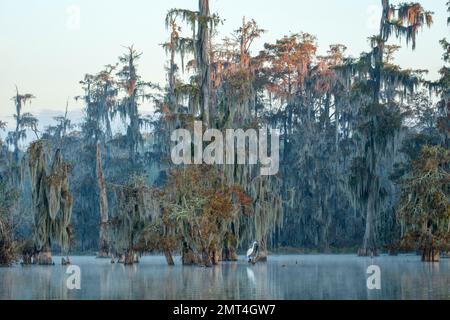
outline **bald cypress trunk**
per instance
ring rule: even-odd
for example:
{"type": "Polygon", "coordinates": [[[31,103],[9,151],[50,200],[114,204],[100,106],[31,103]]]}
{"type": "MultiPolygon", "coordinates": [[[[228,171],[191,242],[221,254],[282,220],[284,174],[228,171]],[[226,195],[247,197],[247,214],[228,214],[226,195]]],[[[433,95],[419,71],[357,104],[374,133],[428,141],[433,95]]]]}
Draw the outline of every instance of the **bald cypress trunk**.
{"type": "Polygon", "coordinates": [[[367,168],[369,172],[368,173],[366,208],[366,223],[362,249],[359,250],[358,255],[363,256],[377,256],[377,247],[375,231],[375,219],[377,211],[377,203],[379,195],[378,184],[378,177],[376,173],[378,157],[376,151],[374,137],[375,123],[373,119],[370,123],[370,131],[367,144],[369,151],[366,159],[368,163],[367,168]]]}
{"type": "Polygon", "coordinates": [[[165,249],[164,252],[164,256],[165,254],[166,261],[169,266],[171,266],[175,265],[172,255],[170,251],[171,250],[165,249]]]}
{"type": "MultiPolygon", "coordinates": [[[[375,236],[374,223],[376,214],[378,197],[378,185],[377,168],[378,158],[374,138],[377,122],[372,114],[370,121],[370,129],[366,144],[367,144],[369,163],[367,167],[369,179],[367,188],[366,217],[366,222],[365,231],[362,248],[358,251],[358,255],[363,256],[370,256],[377,255],[377,246],[375,236]]],[[[381,0],[381,2],[383,9],[380,25],[379,39],[377,45],[373,50],[373,55],[375,59],[375,63],[372,76],[373,84],[373,105],[368,107],[371,108],[378,107],[380,102],[381,84],[383,61],[384,47],[387,40],[384,30],[384,26],[388,20],[389,10],[389,0],[381,0]]]]}
{"type": "Polygon", "coordinates": [[[11,229],[8,224],[3,222],[0,217],[0,266],[8,266],[13,263],[15,259],[14,246],[11,229]]]}
{"type": "Polygon", "coordinates": [[[210,252],[207,250],[203,250],[201,255],[202,257],[202,265],[206,267],[211,267],[213,263],[213,261],[210,252]]]}
{"type": "Polygon", "coordinates": [[[363,256],[374,256],[378,255],[376,241],[375,237],[374,220],[376,212],[376,206],[377,186],[376,181],[374,177],[372,177],[370,185],[368,192],[367,206],[366,211],[366,221],[364,239],[362,248],[359,250],[358,255],[363,256]]]}
{"type": "Polygon", "coordinates": [[[177,103],[175,97],[176,77],[175,48],[175,44],[176,40],[174,35],[174,31],[172,31],[170,47],[170,67],[168,76],[169,80],[169,92],[168,96],[169,102],[169,110],[172,112],[177,112],[177,103]]]}
{"type": "Polygon", "coordinates": [[[195,265],[199,263],[200,263],[199,259],[197,255],[187,243],[183,243],[182,256],[182,264],[185,265],[195,265]]]}
{"type": "Polygon", "coordinates": [[[108,202],[105,183],[103,174],[102,163],[102,159],[100,143],[97,143],[96,161],[97,181],[99,192],[99,202],[101,219],[100,230],[99,249],[98,258],[104,258],[109,257],[109,253],[108,228],[109,219],[108,216],[108,202]]]}
{"type": "Polygon", "coordinates": [[[257,257],[255,262],[263,262],[267,261],[268,254],[267,245],[267,234],[264,234],[259,242],[259,248],[257,257]]]}
{"type": "Polygon", "coordinates": [[[47,243],[43,246],[37,257],[37,264],[42,265],[51,265],[55,264],[53,262],[51,249],[50,238],[47,243]]]}
{"type": "Polygon", "coordinates": [[[425,262],[439,262],[440,260],[440,252],[431,247],[424,249],[422,253],[422,261],[425,262]]]}
{"type": "Polygon", "coordinates": [[[426,234],[423,238],[425,239],[424,242],[422,246],[422,261],[425,262],[439,262],[440,260],[440,250],[437,249],[433,243],[433,238],[432,234],[428,231],[428,225],[433,223],[432,222],[432,221],[427,220],[429,221],[424,222],[422,226],[423,233],[426,234]]]}
{"type": "Polygon", "coordinates": [[[138,262],[135,254],[134,250],[127,250],[125,254],[124,263],[126,265],[132,265],[138,262]]]}
{"type": "Polygon", "coordinates": [[[210,39],[209,16],[210,18],[209,0],[199,0],[199,22],[196,49],[196,60],[199,73],[200,89],[200,107],[202,115],[202,119],[206,127],[209,127],[210,123],[210,104],[211,100],[210,93],[211,73],[210,66],[210,39]]]}
{"type": "Polygon", "coordinates": [[[222,261],[236,261],[238,260],[237,249],[236,249],[238,244],[237,241],[237,236],[234,234],[236,233],[233,229],[232,231],[226,234],[224,238],[225,239],[223,247],[221,254],[221,257],[222,261]]]}

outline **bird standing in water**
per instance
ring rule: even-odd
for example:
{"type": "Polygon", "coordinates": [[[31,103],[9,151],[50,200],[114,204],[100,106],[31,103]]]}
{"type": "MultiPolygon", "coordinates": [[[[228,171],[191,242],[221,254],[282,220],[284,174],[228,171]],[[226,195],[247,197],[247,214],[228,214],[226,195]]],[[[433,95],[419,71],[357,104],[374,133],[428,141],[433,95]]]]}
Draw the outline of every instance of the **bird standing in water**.
{"type": "Polygon", "coordinates": [[[255,241],[252,246],[247,252],[247,258],[249,263],[254,263],[255,265],[259,250],[259,246],[257,242],[255,241]]]}

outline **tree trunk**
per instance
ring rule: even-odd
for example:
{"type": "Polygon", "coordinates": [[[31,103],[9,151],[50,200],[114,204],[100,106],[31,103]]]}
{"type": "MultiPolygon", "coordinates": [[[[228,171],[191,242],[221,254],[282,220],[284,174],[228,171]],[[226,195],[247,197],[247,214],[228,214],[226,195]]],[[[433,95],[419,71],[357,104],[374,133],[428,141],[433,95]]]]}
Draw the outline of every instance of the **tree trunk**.
{"type": "Polygon", "coordinates": [[[206,267],[211,267],[212,265],[212,261],[210,252],[207,251],[209,250],[203,250],[202,253],[202,265],[206,267]]]}
{"type": "Polygon", "coordinates": [[[22,257],[22,264],[25,265],[31,265],[32,263],[32,255],[28,254],[24,254],[22,257]]]}
{"type": "Polygon", "coordinates": [[[254,262],[266,262],[267,260],[268,255],[267,246],[267,235],[263,235],[259,242],[258,254],[257,255],[254,262]]]}
{"type": "Polygon", "coordinates": [[[37,257],[37,263],[40,265],[54,265],[52,258],[51,246],[48,242],[47,246],[46,244],[39,253],[37,257]]]}
{"type": "Polygon", "coordinates": [[[172,253],[168,250],[164,250],[164,254],[168,265],[171,266],[175,265],[172,255],[172,253]]]}
{"type": "Polygon", "coordinates": [[[212,265],[217,265],[222,259],[222,250],[217,248],[217,246],[216,245],[212,245],[211,247],[210,245],[209,252],[210,260],[212,265]]]}
{"type": "Polygon", "coordinates": [[[370,187],[368,191],[368,196],[366,214],[366,222],[364,238],[363,243],[363,247],[359,249],[358,256],[377,256],[378,254],[376,245],[374,225],[375,209],[375,205],[377,190],[377,185],[376,180],[374,176],[371,177],[370,187]]]}
{"type": "Polygon", "coordinates": [[[108,214],[108,202],[105,183],[103,174],[102,163],[102,159],[100,143],[97,143],[96,164],[97,177],[97,181],[99,192],[99,199],[101,219],[100,230],[99,249],[98,258],[108,258],[110,255],[109,251],[108,230],[108,225],[109,221],[108,214]]]}
{"type": "Polygon", "coordinates": [[[233,248],[225,248],[222,252],[222,261],[237,261],[238,259],[238,257],[235,249],[233,248]]]}
{"type": "Polygon", "coordinates": [[[233,225],[232,230],[232,231],[227,233],[224,238],[226,238],[225,239],[222,252],[222,261],[237,261],[238,257],[236,252],[236,248],[238,244],[237,237],[234,231],[235,229],[233,225]]]}
{"type": "Polygon", "coordinates": [[[200,78],[200,106],[203,122],[206,128],[209,128],[210,122],[210,101],[211,103],[210,94],[211,77],[210,62],[210,34],[208,17],[210,17],[209,0],[199,0],[199,12],[200,18],[198,29],[196,55],[197,55],[196,60],[200,78]]]}
{"type": "Polygon", "coordinates": [[[11,234],[9,226],[3,224],[0,218],[0,265],[3,266],[7,266],[11,265],[14,261],[15,260],[14,245],[12,238],[12,234],[11,234]]]}
{"type": "Polygon", "coordinates": [[[214,265],[215,265],[219,264],[222,260],[222,249],[215,249],[213,252],[213,261],[212,261],[214,265]]]}
{"type": "Polygon", "coordinates": [[[185,265],[197,265],[199,262],[199,260],[195,252],[186,244],[183,245],[182,258],[182,264],[185,265]]]}
{"type": "Polygon", "coordinates": [[[22,264],[25,265],[31,265],[33,262],[33,258],[36,252],[35,246],[33,241],[30,240],[23,243],[22,242],[21,248],[22,264]]]}
{"type": "MultiPolygon", "coordinates": [[[[376,202],[378,195],[378,189],[376,171],[378,159],[375,150],[374,132],[375,120],[373,117],[370,121],[371,130],[369,132],[369,152],[368,157],[371,162],[368,168],[369,172],[369,183],[367,199],[366,216],[366,224],[363,247],[359,249],[358,254],[360,256],[375,256],[378,254],[376,246],[374,222],[376,211],[376,202]]],[[[387,39],[384,30],[384,25],[388,19],[389,5],[389,0],[381,0],[383,10],[380,22],[380,40],[374,50],[375,61],[374,72],[372,79],[374,83],[373,98],[374,105],[378,105],[380,101],[381,81],[381,73],[383,62],[383,57],[385,41],[387,39]]]]}
{"type": "MultiPolygon", "coordinates": [[[[424,246],[421,252],[420,252],[422,256],[422,261],[425,262],[439,262],[440,260],[440,250],[437,250],[433,245],[433,241],[431,233],[428,232],[426,241],[424,246]]],[[[427,226],[431,221],[427,222],[423,222],[423,227],[426,231],[428,228],[427,226]]]]}
{"type": "Polygon", "coordinates": [[[175,97],[176,77],[175,51],[175,44],[176,38],[175,40],[173,34],[171,37],[171,50],[170,67],[169,76],[168,74],[169,80],[169,108],[170,112],[175,113],[177,113],[177,105],[175,97]]]}
{"type": "Polygon", "coordinates": [[[65,266],[70,265],[71,265],[71,262],[69,257],[62,257],[61,260],[61,265],[65,266]]]}
{"type": "Polygon", "coordinates": [[[425,262],[439,262],[440,260],[440,251],[435,249],[431,247],[424,249],[422,253],[422,261],[425,262]]]}
{"type": "Polygon", "coordinates": [[[126,258],[125,254],[120,254],[117,263],[121,264],[125,264],[126,258]]]}
{"type": "Polygon", "coordinates": [[[139,262],[139,261],[134,251],[132,250],[130,250],[125,253],[124,262],[125,265],[132,265],[139,262]]]}

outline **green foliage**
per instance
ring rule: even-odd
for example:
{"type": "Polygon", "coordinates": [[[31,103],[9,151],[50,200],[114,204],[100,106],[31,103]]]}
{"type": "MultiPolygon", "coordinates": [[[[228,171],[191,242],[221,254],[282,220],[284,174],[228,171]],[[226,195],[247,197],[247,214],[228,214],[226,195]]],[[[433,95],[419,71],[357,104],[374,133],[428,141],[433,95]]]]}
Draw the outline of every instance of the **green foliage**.
{"type": "Polygon", "coordinates": [[[431,248],[435,250],[449,250],[450,244],[450,151],[441,147],[424,146],[419,158],[413,162],[412,170],[409,176],[402,181],[402,195],[398,209],[398,215],[401,225],[402,239],[401,246],[408,248],[414,248],[424,250],[431,248]]]}

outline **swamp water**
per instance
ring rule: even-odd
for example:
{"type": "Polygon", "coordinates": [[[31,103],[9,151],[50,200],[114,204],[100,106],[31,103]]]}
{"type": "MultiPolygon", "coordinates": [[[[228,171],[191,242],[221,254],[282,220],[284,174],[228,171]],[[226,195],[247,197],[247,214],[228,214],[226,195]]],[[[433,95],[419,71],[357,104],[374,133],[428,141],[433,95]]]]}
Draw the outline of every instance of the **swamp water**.
{"type": "Polygon", "coordinates": [[[299,299],[303,300],[318,299],[450,299],[450,259],[444,259],[439,263],[422,263],[419,256],[411,255],[401,255],[397,257],[384,256],[373,258],[362,258],[351,255],[275,255],[269,257],[268,262],[250,266],[241,255],[239,262],[229,262],[210,268],[180,266],[180,257],[176,258],[176,266],[168,267],[163,256],[147,256],[142,258],[139,264],[132,266],[113,264],[107,259],[97,259],[93,257],[71,257],[72,264],[81,267],[81,290],[69,290],[67,286],[67,266],[60,266],[60,257],[54,257],[55,266],[16,266],[9,268],[0,268],[0,299],[187,299],[191,300],[200,299],[299,299]],[[367,268],[372,265],[380,266],[381,273],[381,290],[368,290],[367,285],[367,268]]]}

